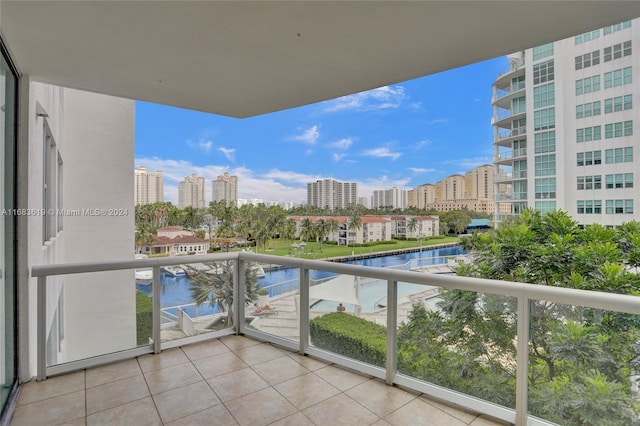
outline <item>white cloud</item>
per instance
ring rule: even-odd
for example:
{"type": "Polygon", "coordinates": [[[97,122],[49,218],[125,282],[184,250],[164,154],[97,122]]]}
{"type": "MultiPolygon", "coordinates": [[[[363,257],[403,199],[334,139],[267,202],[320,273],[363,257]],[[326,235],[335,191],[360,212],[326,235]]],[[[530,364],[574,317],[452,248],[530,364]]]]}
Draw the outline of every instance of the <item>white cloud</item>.
{"type": "Polygon", "coordinates": [[[323,178],[318,176],[300,175],[295,179],[291,178],[297,174],[287,172],[271,171],[265,174],[257,174],[245,167],[230,167],[219,165],[197,166],[188,161],[183,160],[179,161],[154,157],[145,158],[136,158],[135,163],[136,167],[142,165],[151,170],[162,170],[164,175],[164,199],[177,205],[178,197],[178,182],[193,173],[205,177],[206,182],[205,193],[205,198],[207,205],[211,200],[211,181],[225,172],[238,176],[238,197],[247,199],[258,198],[267,201],[291,201],[299,203],[306,200],[306,183],[323,178]]]}
{"type": "Polygon", "coordinates": [[[359,196],[370,197],[373,193],[374,190],[383,190],[390,189],[394,187],[401,189],[412,189],[407,186],[411,180],[407,178],[399,179],[391,179],[384,175],[377,178],[371,178],[361,181],[357,181],[358,185],[358,192],[359,196]]]}
{"type": "Polygon", "coordinates": [[[219,147],[218,150],[223,153],[223,154],[229,161],[234,162],[235,160],[235,149],[231,148],[219,147]]]}
{"type": "Polygon", "coordinates": [[[209,154],[213,145],[213,141],[204,139],[201,139],[196,142],[191,141],[187,141],[187,145],[191,148],[197,150],[198,150],[206,154],[209,154]]]}
{"type": "Polygon", "coordinates": [[[435,124],[445,124],[449,122],[449,119],[445,118],[437,118],[437,119],[430,120],[428,124],[432,125],[435,124]]]}
{"type": "Polygon", "coordinates": [[[420,168],[410,167],[407,169],[415,173],[431,173],[436,171],[436,169],[428,168],[430,169],[424,168],[420,168]]]}
{"type": "Polygon", "coordinates": [[[480,166],[487,164],[492,164],[492,158],[487,156],[488,157],[482,157],[464,158],[444,161],[442,164],[453,165],[458,166],[467,171],[480,166]]]}
{"type": "Polygon", "coordinates": [[[423,147],[431,144],[432,142],[429,140],[427,138],[416,143],[414,147],[416,150],[420,150],[423,147]]]}
{"type": "Polygon", "coordinates": [[[348,155],[344,153],[340,154],[334,153],[332,156],[334,162],[338,162],[339,161],[346,156],[348,155]]]}
{"type": "Polygon", "coordinates": [[[363,155],[368,156],[382,158],[392,158],[392,160],[395,160],[401,156],[401,153],[395,152],[391,152],[388,148],[384,147],[380,147],[378,148],[371,149],[363,151],[363,155]]]}
{"type": "Polygon", "coordinates": [[[393,109],[399,108],[408,97],[405,92],[404,87],[400,86],[385,86],[378,88],[342,97],[326,102],[325,112],[334,112],[344,110],[367,111],[371,111],[393,109]]]}
{"type": "Polygon", "coordinates": [[[328,146],[329,147],[341,149],[347,149],[352,145],[353,141],[353,139],[349,138],[343,138],[336,141],[329,143],[328,146]]]}
{"type": "Polygon", "coordinates": [[[300,134],[292,137],[291,139],[297,141],[301,142],[308,145],[315,145],[320,136],[319,129],[319,125],[315,125],[305,130],[300,134]]]}

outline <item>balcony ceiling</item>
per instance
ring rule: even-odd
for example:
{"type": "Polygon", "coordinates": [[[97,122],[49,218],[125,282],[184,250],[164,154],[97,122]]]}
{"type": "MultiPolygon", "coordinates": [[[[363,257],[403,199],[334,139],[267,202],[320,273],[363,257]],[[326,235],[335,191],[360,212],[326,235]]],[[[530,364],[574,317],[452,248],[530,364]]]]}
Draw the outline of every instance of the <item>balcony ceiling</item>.
{"type": "Polygon", "coordinates": [[[487,59],[639,16],[640,3],[636,1],[554,1],[542,2],[518,1],[330,2],[289,2],[85,1],[5,1],[0,4],[1,29],[21,72],[38,81],[102,93],[237,117],[247,117],[312,103],[411,79],[487,59]]]}

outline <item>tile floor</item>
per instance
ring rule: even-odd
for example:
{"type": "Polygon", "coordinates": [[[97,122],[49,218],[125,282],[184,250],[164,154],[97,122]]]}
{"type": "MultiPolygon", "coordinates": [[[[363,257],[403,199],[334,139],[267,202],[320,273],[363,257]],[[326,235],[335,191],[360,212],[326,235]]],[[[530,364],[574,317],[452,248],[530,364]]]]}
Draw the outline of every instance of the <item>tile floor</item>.
{"type": "Polygon", "coordinates": [[[12,421],[12,426],[61,425],[271,425],[383,425],[494,426],[502,423],[432,401],[422,395],[386,385],[382,381],[355,373],[269,344],[238,336],[229,336],[221,339],[165,351],[158,355],[150,355],[24,385],[12,421]]]}

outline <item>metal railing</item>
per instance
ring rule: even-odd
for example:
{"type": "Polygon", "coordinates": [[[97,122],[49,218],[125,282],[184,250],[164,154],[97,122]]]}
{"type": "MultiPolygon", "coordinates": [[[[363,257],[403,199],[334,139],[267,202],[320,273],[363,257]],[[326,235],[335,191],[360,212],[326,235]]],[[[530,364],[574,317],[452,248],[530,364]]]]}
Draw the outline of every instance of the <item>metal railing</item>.
{"type": "Polygon", "coordinates": [[[30,273],[37,278],[38,313],[37,320],[37,365],[38,379],[43,380],[48,376],[86,368],[150,353],[160,353],[163,349],[231,334],[243,334],[264,341],[276,344],[383,379],[388,385],[397,384],[502,420],[520,425],[549,423],[528,414],[528,386],[530,307],[531,301],[544,301],[637,315],[640,315],[640,297],[521,283],[423,273],[275,256],[245,252],[223,254],[85,263],[34,266],[30,273]],[[398,288],[399,282],[512,297],[517,301],[516,373],[515,409],[506,407],[399,373],[397,365],[398,288]],[[255,329],[245,324],[245,270],[248,262],[257,262],[299,269],[298,301],[300,307],[310,307],[310,271],[324,271],[386,281],[387,304],[386,327],[387,354],[384,367],[376,366],[350,358],[310,345],[310,310],[300,308],[298,315],[298,336],[296,341],[255,329]],[[53,366],[47,366],[47,314],[46,310],[47,290],[47,277],[92,272],[139,269],[152,268],[154,273],[153,282],[153,320],[152,343],[133,349],[53,366]],[[160,342],[161,315],[159,277],[162,266],[219,261],[234,260],[233,281],[234,306],[233,315],[233,328],[226,331],[184,338],[174,342],[160,342]]]}

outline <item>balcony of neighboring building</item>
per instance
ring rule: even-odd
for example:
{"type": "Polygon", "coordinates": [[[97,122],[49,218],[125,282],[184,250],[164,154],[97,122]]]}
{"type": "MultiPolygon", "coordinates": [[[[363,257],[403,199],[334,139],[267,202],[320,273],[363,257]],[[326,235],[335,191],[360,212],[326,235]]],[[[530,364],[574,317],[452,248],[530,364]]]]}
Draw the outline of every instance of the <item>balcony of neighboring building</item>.
{"type": "Polygon", "coordinates": [[[511,109],[505,109],[499,108],[496,112],[492,118],[491,124],[501,129],[512,130],[512,123],[514,120],[518,120],[522,119],[526,117],[526,113],[524,110],[520,111],[515,111],[511,109]]]}
{"type": "Polygon", "coordinates": [[[494,94],[492,98],[492,104],[495,106],[506,109],[510,108],[511,103],[513,99],[524,95],[526,86],[524,81],[512,81],[510,80],[508,85],[502,88],[494,85],[494,94]]]}
{"type": "Polygon", "coordinates": [[[508,67],[498,76],[493,85],[494,87],[494,94],[492,102],[494,102],[501,97],[511,92],[520,90],[523,88],[518,84],[511,84],[520,77],[525,76],[525,63],[523,54],[516,57],[511,58],[508,67]]]}
{"type": "Polygon", "coordinates": [[[509,129],[498,129],[494,136],[494,145],[507,147],[511,147],[514,140],[521,138],[526,134],[526,126],[509,129]]]}
{"type": "Polygon", "coordinates": [[[526,157],[526,148],[521,148],[518,149],[503,150],[494,155],[493,161],[495,164],[506,165],[511,165],[513,162],[513,160],[526,157]]]}

